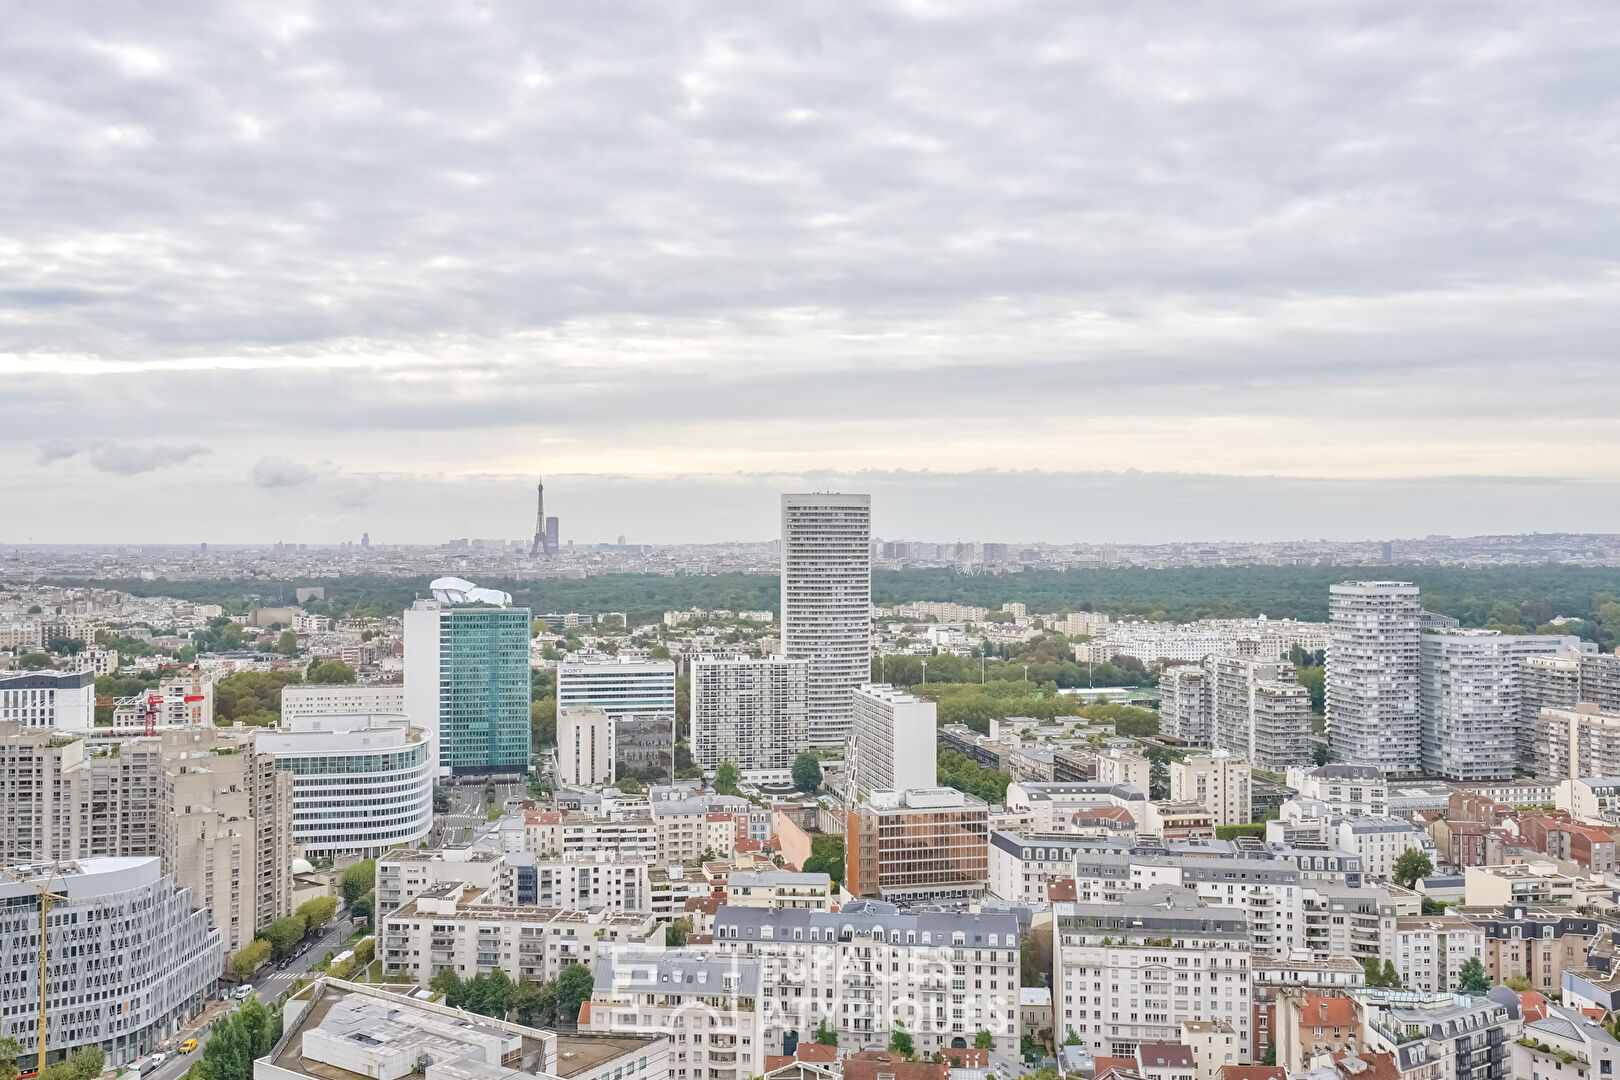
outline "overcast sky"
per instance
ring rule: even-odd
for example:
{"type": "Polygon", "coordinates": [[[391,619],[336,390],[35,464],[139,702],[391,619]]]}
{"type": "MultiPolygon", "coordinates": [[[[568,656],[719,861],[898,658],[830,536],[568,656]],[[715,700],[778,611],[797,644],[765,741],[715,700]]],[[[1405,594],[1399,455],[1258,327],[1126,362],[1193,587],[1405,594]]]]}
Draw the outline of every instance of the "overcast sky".
{"type": "Polygon", "coordinates": [[[1081,540],[1347,537],[1620,527],[1620,6],[1596,2],[1218,4],[1032,3],[237,3],[12,3],[0,47],[0,541],[397,540],[529,534],[538,473],[569,538],[674,541],[773,536],[779,492],[813,484],[874,491],[877,531],[890,537],[1081,540]]]}

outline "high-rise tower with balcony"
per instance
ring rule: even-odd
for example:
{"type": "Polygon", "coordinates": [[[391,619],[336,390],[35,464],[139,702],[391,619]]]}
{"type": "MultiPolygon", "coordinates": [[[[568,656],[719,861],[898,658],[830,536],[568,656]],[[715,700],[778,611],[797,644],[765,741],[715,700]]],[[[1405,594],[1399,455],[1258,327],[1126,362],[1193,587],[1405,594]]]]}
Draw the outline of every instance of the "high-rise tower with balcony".
{"type": "Polygon", "coordinates": [[[781,579],[782,649],[786,657],[808,659],[807,716],[809,743],[814,746],[842,747],[852,725],[855,689],[871,677],[871,496],[863,494],[784,494],[781,500],[781,579]]]}
{"type": "Polygon", "coordinates": [[[1422,741],[1420,675],[1422,613],[1417,585],[1402,581],[1343,582],[1329,587],[1330,637],[1326,675],[1326,709],[1330,743],[1335,759],[1344,763],[1373,765],[1387,774],[1410,775],[1420,773],[1422,741]]]}

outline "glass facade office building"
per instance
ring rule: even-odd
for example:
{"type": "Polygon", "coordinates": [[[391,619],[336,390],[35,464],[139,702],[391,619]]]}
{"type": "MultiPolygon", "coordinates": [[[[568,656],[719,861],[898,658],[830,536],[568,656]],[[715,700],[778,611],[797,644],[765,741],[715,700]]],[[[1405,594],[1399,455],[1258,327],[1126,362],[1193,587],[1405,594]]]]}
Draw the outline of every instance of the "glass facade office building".
{"type": "Polygon", "coordinates": [[[531,618],[530,609],[454,604],[422,600],[405,612],[406,711],[411,723],[429,733],[435,749],[438,775],[480,773],[521,775],[527,773],[530,741],[530,671],[528,662],[531,618]]]}

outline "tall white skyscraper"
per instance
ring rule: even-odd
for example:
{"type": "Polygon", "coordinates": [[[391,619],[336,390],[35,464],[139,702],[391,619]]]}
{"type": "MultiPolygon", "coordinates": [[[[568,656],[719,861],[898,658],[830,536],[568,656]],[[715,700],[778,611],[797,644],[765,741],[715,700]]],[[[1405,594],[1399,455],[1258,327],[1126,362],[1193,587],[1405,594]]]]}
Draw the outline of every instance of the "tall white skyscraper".
{"type": "Polygon", "coordinates": [[[870,679],[871,647],[871,496],[862,494],[783,494],[781,501],[782,536],[781,557],[782,648],[786,657],[808,659],[807,717],[809,744],[822,747],[842,747],[851,727],[854,689],[870,679]]]}
{"type": "Polygon", "coordinates": [[[691,666],[691,750],[694,762],[711,771],[727,761],[744,770],[788,769],[808,744],[806,724],[808,661],[777,656],[761,659],[746,657],[696,659],[691,666]]]}
{"type": "Polygon", "coordinates": [[[1330,744],[1337,761],[1375,766],[1388,775],[1411,775],[1421,772],[1420,646],[1422,613],[1417,585],[1401,582],[1344,582],[1329,587],[1330,637],[1326,675],[1326,707],[1330,744]]]}

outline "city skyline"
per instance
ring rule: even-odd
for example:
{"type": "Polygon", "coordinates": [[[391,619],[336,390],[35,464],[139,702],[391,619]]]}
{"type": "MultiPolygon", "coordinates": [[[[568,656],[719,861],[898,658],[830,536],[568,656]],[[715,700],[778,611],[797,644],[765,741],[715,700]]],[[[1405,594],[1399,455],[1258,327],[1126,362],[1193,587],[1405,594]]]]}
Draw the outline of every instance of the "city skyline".
{"type": "Polygon", "coordinates": [[[1607,61],[1620,21],[1585,5],[1491,6],[1458,11],[1371,6],[1254,14],[919,6],[844,12],[704,8],[683,19],[666,9],[376,13],[363,6],[266,16],[233,5],[154,19],[118,8],[21,10],[0,50],[0,121],[8,132],[0,353],[0,499],[29,509],[5,528],[7,541],[334,539],[348,536],[531,535],[533,475],[544,473],[568,536],[697,540],[769,535],[769,516],[736,489],[814,490],[796,478],[827,471],[890,504],[883,532],[951,538],[969,515],[1019,521],[1019,535],[1117,539],[1620,530],[1620,422],[1613,417],[1617,212],[1606,192],[1619,81],[1607,61]]]}

